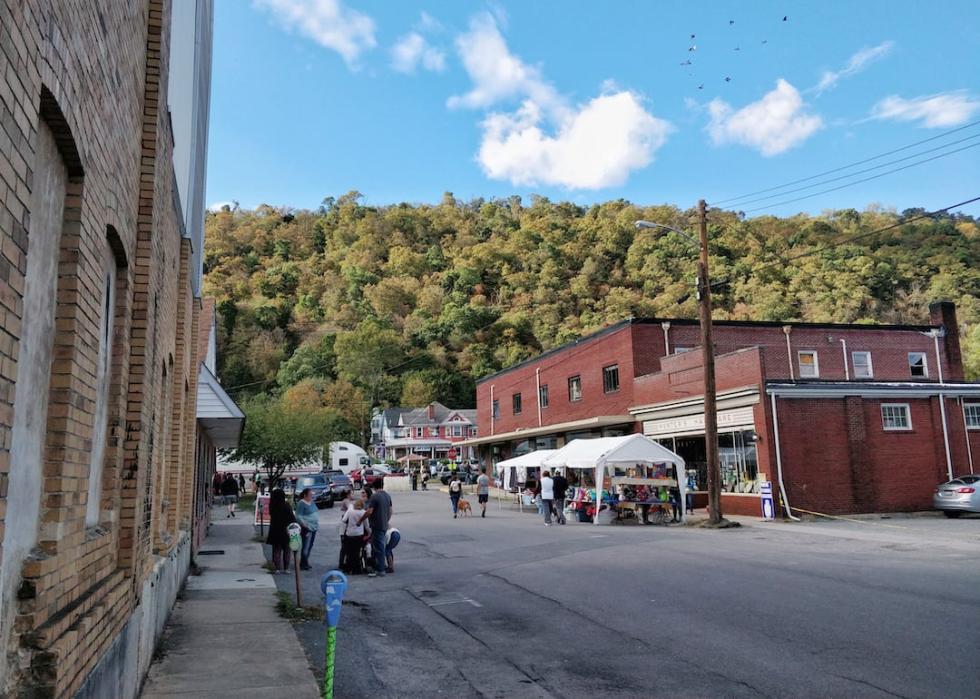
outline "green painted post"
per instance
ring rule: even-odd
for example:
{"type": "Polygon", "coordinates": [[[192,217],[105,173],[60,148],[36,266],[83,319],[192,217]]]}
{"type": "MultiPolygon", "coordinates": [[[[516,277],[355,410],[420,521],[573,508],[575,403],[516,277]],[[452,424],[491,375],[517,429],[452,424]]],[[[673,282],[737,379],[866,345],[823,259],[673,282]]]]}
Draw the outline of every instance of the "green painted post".
{"type": "Polygon", "coordinates": [[[322,695],[323,699],[333,699],[334,665],[336,638],[336,627],[332,626],[328,626],[327,640],[326,647],[324,682],[322,695]]]}

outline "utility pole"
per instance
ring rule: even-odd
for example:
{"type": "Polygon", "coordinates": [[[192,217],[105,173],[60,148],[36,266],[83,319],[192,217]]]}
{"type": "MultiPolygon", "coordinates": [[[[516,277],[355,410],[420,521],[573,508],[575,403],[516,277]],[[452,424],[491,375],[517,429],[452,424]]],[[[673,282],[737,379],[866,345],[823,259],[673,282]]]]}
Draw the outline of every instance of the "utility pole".
{"type": "Polygon", "coordinates": [[[698,202],[700,257],[698,267],[698,296],[704,378],[704,417],[710,523],[716,525],[721,523],[722,517],[720,502],[721,477],[718,450],[715,368],[712,326],[706,209],[706,204],[703,199],[698,202]]]}

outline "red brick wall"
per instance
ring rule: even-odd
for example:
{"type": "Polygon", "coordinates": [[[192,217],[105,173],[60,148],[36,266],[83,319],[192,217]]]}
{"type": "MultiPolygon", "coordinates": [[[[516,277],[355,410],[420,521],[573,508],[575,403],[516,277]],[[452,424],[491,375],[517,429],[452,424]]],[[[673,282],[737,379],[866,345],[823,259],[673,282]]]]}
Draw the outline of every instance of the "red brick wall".
{"type": "MultiPolygon", "coordinates": [[[[912,380],[908,364],[908,352],[925,352],[927,356],[928,379],[937,380],[934,340],[916,330],[811,328],[795,326],[791,329],[790,338],[793,361],[792,375],[799,380],[797,351],[812,350],[817,351],[820,380],[845,380],[843,351],[840,339],[846,340],[849,372],[853,380],[854,376],[851,353],[855,351],[870,351],[872,356],[873,380],[912,380]]],[[[714,327],[714,339],[717,355],[756,345],[763,349],[768,378],[773,380],[790,379],[790,373],[785,336],[781,327],[761,327],[731,326],[716,323],[714,327]]],[[[697,325],[678,325],[676,320],[670,329],[671,349],[680,346],[694,347],[700,345],[700,332],[697,325]]],[[[963,378],[961,365],[953,366],[944,352],[945,340],[940,338],[940,349],[945,379],[963,378]]]]}
{"type": "Polygon", "coordinates": [[[823,513],[920,510],[930,508],[934,486],[946,479],[946,465],[938,403],[938,399],[914,399],[878,400],[854,398],[850,399],[777,399],[784,478],[792,506],[823,513]],[[913,427],[912,431],[885,431],[882,427],[880,407],[883,402],[909,403],[913,427]],[[848,433],[861,430],[864,448],[858,449],[848,433]]]}
{"type": "Polygon", "coordinates": [[[478,422],[481,438],[490,435],[491,387],[495,399],[499,400],[500,416],[494,422],[493,433],[498,434],[538,426],[535,369],[541,368],[540,384],[549,386],[549,407],[542,409],[543,424],[555,424],[597,416],[626,414],[629,407],[633,405],[633,344],[631,327],[627,325],[599,338],[586,341],[540,360],[483,381],[477,387],[478,422]],[[603,367],[618,363],[620,387],[618,392],[603,394],[603,367]],[[579,401],[571,403],[568,398],[568,378],[576,375],[581,377],[583,398],[579,401]],[[512,414],[512,396],[516,391],[522,393],[522,413],[516,416],[512,414]]]}

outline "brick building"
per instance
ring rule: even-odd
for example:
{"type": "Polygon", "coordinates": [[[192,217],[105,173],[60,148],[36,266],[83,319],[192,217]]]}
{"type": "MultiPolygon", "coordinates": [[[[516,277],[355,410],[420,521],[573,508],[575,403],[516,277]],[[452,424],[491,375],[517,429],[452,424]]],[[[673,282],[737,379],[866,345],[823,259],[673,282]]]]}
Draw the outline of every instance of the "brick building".
{"type": "Polygon", "coordinates": [[[210,90],[211,0],[134,0],[125,3],[0,0],[0,696],[134,697],[150,662],[153,648],[187,570],[192,552],[191,532],[196,512],[195,458],[204,426],[197,418],[204,176],[210,90]]]}
{"type": "MultiPolygon", "coordinates": [[[[723,512],[757,514],[759,482],[772,480],[778,493],[780,479],[791,507],[827,513],[928,509],[934,486],[948,477],[974,471],[974,454],[980,459],[980,384],[964,382],[955,307],[948,302],[931,305],[929,326],[897,326],[719,321],[714,324],[723,512]]],[[[486,427],[480,437],[466,441],[489,463],[536,449],[559,447],[571,439],[642,432],[683,456],[702,490],[706,485],[702,364],[697,320],[630,319],[481,380],[477,385],[478,421],[486,427]]]]}

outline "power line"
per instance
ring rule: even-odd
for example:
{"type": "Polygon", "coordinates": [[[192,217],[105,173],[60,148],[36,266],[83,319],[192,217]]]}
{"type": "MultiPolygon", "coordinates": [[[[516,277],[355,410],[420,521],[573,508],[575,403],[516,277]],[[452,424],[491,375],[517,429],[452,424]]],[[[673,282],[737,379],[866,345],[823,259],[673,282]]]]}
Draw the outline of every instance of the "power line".
{"type": "Polygon", "coordinates": [[[980,146],[980,143],[975,143],[955,150],[887,171],[865,178],[803,196],[785,200],[764,206],[746,210],[742,212],[747,214],[801,201],[863,183],[942,158],[973,148],[980,146]]]}
{"type": "Polygon", "coordinates": [[[861,160],[818,173],[814,175],[798,179],[774,186],[758,190],[734,197],[712,202],[713,208],[718,208],[724,205],[761,194],[763,194],[822,177],[886,157],[935,140],[944,138],[952,134],[980,125],[980,119],[962,126],[928,138],[861,160]]]}
{"type": "MultiPolygon", "coordinates": [[[[740,202],[737,206],[742,206],[772,199],[847,179],[876,170],[936,152],[967,141],[980,138],[980,132],[970,136],[917,153],[847,174],[781,192],[740,202]]],[[[945,155],[949,155],[959,151],[951,151],[945,155]]],[[[919,163],[909,164],[914,165],[919,163]]]]}

